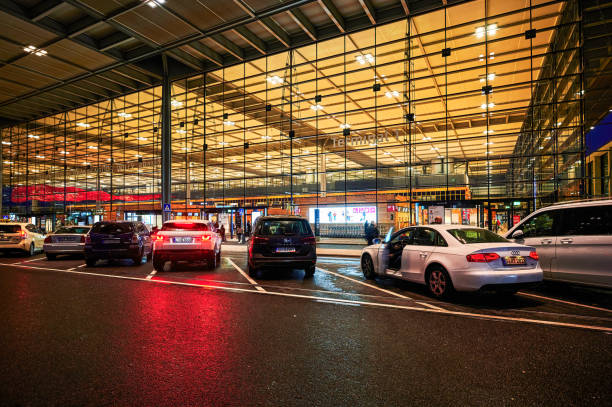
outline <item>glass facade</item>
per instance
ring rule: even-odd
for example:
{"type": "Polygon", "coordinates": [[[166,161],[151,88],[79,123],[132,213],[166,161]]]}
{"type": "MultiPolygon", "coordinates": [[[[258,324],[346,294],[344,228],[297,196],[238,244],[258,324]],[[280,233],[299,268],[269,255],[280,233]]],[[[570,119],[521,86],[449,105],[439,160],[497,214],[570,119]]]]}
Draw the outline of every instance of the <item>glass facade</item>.
{"type": "MultiPolygon", "coordinates": [[[[207,217],[231,225],[252,221],[255,214],[292,213],[308,217],[322,236],[362,237],[364,220],[376,221],[383,232],[392,226],[431,222],[436,216],[446,223],[466,223],[503,230],[540,205],[585,196],[583,100],[585,96],[582,77],[580,12],[575,2],[492,0],[464,3],[238,64],[173,82],[171,99],[172,175],[172,209],[174,218],[207,217]]],[[[161,88],[157,87],[2,130],[3,214],[19,217],[35,217],[46,226],[66,220],[90,223],[99,218],[141,219],[156,226],[161,220],[161,88]]]]}

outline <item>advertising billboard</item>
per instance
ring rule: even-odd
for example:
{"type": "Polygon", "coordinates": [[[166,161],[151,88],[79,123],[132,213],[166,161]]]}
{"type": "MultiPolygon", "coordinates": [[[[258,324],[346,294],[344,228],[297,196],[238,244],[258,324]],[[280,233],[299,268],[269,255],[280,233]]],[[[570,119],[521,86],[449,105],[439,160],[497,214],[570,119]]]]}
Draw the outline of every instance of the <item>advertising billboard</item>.
{"type": "MultiPolygon", "coordinates": [[[[318,208],[318,212],[319,222],[322,224],[361,223],[370,222],[376,222],[376,206],[345,206],[340,207],[324,207],[318,208]]],[[[316,219],[316,208],[311,207],[309,210],[309,223],[315,223],[316,219]]]]}

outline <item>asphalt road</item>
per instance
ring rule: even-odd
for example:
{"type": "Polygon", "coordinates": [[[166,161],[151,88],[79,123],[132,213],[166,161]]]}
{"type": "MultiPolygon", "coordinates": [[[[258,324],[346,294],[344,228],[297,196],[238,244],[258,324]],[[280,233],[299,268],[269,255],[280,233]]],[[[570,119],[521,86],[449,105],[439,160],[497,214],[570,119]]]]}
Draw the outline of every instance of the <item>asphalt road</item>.
{"type": "Polygon", "coordinates": [[[354,259],[320,258],[315,276],[306,280],[300,270],[276,270],[248,278],[243,256],[224,255],[222,263],[214,272],[195,267],[154,274],[150,264],[133,265],[128,261],[85,268],[80,258],[62,258],[51,262],[39,257],[1,257],[0,267],[0,404],[14,406],[42,405],[277,406],[534,405],[611,405],[612,329],[611,294],[606,291],[554,285],[504,298],[493,295],[462,295],[446,303],[429,298],[422,287],[388,279],[365,282],[354,259]]]}

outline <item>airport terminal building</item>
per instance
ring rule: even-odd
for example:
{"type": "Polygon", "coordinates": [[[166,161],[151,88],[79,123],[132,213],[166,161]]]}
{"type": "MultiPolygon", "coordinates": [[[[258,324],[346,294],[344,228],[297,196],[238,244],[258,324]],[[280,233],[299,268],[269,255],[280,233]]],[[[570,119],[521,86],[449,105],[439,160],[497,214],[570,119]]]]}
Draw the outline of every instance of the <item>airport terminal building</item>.
{"type": "Polygon", "coordinates": [[[2,217],[10,219],[27,218],[48,231],[63,223],[91,223],[104,219],[140,220],[155,227],[165,218],[209,218],[226,225],[227,230],[266,214],[292,213],[308,217],[320,236],[360,237],[365,221],[376,222],[381,229],[439,221],[505,230],[535,209],[554,202],[610,195],[611,119],[610,19],[612,7],[589,1],[501,0],[445,1],[371,0],[292,0],[284,2],[233,0],[233,20],[221,21],[214,9],[195,2],[147,1],[112,3],[102,10],[79,0],[42,10],[27,10],[9,1],[0,6],[0,21],[13,28],[0,37],[0,110],[2,217]]]}

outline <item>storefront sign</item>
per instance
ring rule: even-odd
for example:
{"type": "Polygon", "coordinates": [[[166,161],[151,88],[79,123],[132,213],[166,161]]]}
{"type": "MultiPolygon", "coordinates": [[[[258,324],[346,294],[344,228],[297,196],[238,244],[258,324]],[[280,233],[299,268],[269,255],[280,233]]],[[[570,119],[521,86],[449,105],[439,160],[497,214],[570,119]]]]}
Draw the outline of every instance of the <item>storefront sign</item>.
{"type": "MultiPolygon", "coordinates": [[[[376,206],[349,206],[345,207],[330,207],[318,208],[321,223],[326,224],[355,223],[376,222],[376,206]]],[[[314,224],[316,217],[315,212],[317,208],[309,208],[309,221],[314,224]]]]}
{"type": "Polygon", "coordinates": [[[443,224],[444,222],[444,206],[430,206],[428,209],[428,213],[429,223],[432,224],[443,224]]]}

